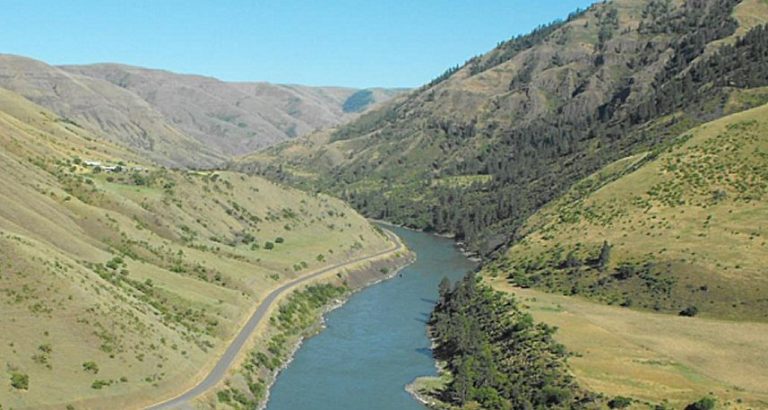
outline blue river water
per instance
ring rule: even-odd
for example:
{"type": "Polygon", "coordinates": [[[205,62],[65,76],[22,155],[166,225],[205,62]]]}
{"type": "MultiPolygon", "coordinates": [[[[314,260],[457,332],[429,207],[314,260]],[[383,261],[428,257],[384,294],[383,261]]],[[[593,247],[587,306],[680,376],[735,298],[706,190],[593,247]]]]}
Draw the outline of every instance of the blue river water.
{"type": "Polygon", "coordinates": [[[412,398],[403,388],[416,377],[436,374],[426,332],[426,322],[437,297],[437,286],[444,276],[455,282],[475,265],[458,251],[451,240],[399,228],[389,228],[399,235],[417,255],[416,262],[402,270],[398,276],[365,289],[353,295],[345,305],[329,313],[326,319],[326,329],[303,344],[288,367],[279,375],[271,390],[266,410],[424,410],[423,406],[412,398]]]}

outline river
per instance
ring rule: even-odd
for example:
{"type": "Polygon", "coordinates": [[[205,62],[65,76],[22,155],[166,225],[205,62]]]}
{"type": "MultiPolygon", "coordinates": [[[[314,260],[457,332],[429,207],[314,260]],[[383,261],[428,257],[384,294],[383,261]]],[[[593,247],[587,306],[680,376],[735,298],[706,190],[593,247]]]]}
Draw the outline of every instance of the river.
{"type": "Polygon", "coordinates": [[[304,342],[290,364],[278,377],[271,390],[267,410],[424,410],[423,406],[412,398],[403,388],[416,377],[436,374],[425,327],[427,319],[436,300],[438,283],[446,276],[454,282],[474,267],[474,263],[460,253],[451,240],[400,228],[389,228],[402,238],[417,255],[417,261],[404,269],[396,277],[367,288],[354,294],[347,303],[327,315],[325,330],[304,342]]]}

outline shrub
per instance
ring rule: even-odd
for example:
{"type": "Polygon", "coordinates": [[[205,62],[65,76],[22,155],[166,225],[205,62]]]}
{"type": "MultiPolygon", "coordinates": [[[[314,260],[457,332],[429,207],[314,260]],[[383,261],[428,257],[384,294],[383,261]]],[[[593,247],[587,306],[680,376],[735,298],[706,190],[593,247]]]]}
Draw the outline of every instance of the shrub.
{"type": "Polygon", "coordinates": [[[609,264],[610,260],[612,246],[606,241],[604,241],[601,247],[600,252],[598,258],[598,267],[602,270],[609,264]]]}
{"type": "Polygon", "coordinates": [[[111,381],[103,380],[98,379],[100,380],[96,380],[92,383],[91,387],[98,390],[103,388],[103,387],[111,385],[112,383],[111,381]]]}
{"type": "Polygon", "coordinates": [[[267,241],[264,245],[264,249],[269,250],[273,249],[274,248],[274,244],[271,242],[267,241]]]}
{"type": "Polygon", "coordinates": [[[274,240],[276,241],[274,242],[279,244],[284,242],[284,238],[280,237],[278,237],[274,240]]]}
{"type": "Polygon", "coordinates": [[[621,396],[616,396],[616,397],[609,401],[608,404],[609,408],[614,409],[621,409],[629,407],[632,403],[634,401],[630,398],[625,397],[621,396]]]}
{"type": "Polygon", "coordinates": [[[686,406],[684,410],[714,410],[716,403],[716,399],[709,397],[705,397],[697,401],[686,406]]]}
{"type": "Polygon", "coordinates": [[[89,362],[84,362],[82,365],[84,371],[91,372],[91,373],[96,374],[99,372],[99,368],[97,364],[96,363],[92,361],[87,361],[89,362]]]}
{"type": "Polygon", "coordinates": [[[634,264],[628,263],[623,263],[618,267],[616,273],[613,275],[619,280],[626,280],[632,278],[636,273],[636,268],[634,264]]]}
{"type": "Polygon", "coordinates": [[[132,179],[134,184],[138,186],[148,185],[147,184],[147,179],[143,176],[137,172],[135,172],[131,175],[131,179],[132,179]]]}
{"type": "Polygon", "coordinates": [[[679,312],[679,315],[682,316],[692,317],[697,315],[698,313],[698,308],[695,306],[689,306],[679,312]]]}
{"type": "Polygon", "coordinates": [[[29,384],[29,376],[21,373],[13,372],[11,375],[11,386],[18,390],[28,390],[29,384]]]}
{"type": "Polygon", "coordinates": [[[230,403],[231,401],[231,395],[229,391],[227,390],[221,390],[217,392],[217,398],[220,403],[230,403]]]}

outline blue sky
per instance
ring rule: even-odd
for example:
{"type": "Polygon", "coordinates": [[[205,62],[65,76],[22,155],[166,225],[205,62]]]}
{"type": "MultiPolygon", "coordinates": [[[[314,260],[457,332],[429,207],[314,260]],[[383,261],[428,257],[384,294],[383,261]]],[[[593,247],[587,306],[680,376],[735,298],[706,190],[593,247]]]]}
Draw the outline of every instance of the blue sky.
{"type": "Polygon", "coordinates": [[[452,66],[491,49],[500,41],[530,30],[539,24],[563,17],[578,7],[587,7],[592,0],[392,0],[388,1],[350,0],[305,1],[293,0],[248,1],[142,0],[75,0],[69,1],[3,0],[0,16],[0,52],[28,56],[53,64],[81,64],[101,62],[115,62],[213,76],[228,81],[263,81],[317,85],[413,87],[423,84],[452,66]]]}

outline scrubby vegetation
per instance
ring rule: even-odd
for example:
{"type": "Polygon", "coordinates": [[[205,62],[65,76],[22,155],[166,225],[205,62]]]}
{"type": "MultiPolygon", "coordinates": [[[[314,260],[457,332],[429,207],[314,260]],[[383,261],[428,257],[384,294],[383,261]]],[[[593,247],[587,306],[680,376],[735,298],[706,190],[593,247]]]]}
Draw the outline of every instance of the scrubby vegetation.
{"type": "Polygon", "coordinates": [[[18,390],[29,390],[29,377],[27,374],[16,372],[12,372],[10,378],[11,383],[11,387],[18,390]]]}

